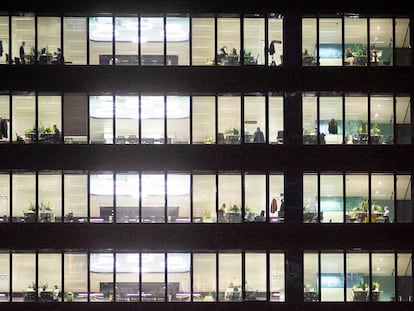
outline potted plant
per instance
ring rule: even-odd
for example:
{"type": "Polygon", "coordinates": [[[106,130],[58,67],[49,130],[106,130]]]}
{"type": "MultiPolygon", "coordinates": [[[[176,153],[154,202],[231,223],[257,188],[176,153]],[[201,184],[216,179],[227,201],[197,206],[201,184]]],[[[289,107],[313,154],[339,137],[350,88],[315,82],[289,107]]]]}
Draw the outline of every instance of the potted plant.
{"type": "Polygon", "coordinates": [[[212,144],[214,142],[214,138],[211,136],[205,136],[204,139],[204,144],[212,144]]]}
{"type": "Polygon", "coordinates": [[[211,211],[209,210],[205,210],[203,216],[203,222],[211,222],[211,211]]]}
{"type": "Polygon", "coordinates": [[[372,291],[379,291],[380,287],[380,283],[376,281],[373,281],[372,284],[372,291]]]}

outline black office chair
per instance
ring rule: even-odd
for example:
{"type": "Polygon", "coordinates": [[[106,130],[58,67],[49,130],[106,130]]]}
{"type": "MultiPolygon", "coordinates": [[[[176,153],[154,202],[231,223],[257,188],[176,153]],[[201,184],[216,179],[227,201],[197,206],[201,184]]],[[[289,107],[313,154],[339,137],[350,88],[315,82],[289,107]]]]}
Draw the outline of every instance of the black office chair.
{"type": "Polygon", "coordinates": [[[20,58],[16,57],[14,58],[14,62],[16,65],[20,65],[21,63],[20,58]]]}
{"type": "Polygon", "coordinates": [[[283,144],[284,142],[284,131],[278,131],[277,134],[277,144],[283,144]]]}

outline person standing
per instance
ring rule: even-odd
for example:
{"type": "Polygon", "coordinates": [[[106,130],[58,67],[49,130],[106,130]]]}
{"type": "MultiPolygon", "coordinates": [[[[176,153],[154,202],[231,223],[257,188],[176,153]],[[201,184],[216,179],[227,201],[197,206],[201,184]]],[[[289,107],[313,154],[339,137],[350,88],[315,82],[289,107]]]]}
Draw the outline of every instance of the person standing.
{"type": "Polygon", "coordinates": [[[254,132],[253,142],[256,143],[262,143],[266,140],[264,140],[264,135],[260,128],[261,127],[257,127],[257,129],[255,133],[254,132]]]}
{"type": "Polygon", "coordinates": [[[25,45],[25,41],[22,41],[21,45],[19,49],[19,54],[20,60],[22,64],[25,64],[25,51],[24,47],[25,45]]]}

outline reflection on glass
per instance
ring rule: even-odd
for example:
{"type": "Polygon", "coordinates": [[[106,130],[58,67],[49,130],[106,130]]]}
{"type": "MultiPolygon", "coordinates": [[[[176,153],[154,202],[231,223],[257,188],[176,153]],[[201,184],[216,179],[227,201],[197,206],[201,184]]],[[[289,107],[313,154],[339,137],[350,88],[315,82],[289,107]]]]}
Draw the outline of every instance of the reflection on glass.
{"type": "Polygon", "coordinates": [[[216,301],[217,294],[216,283],[216,254],[200,253],[193,253],[193,290],[194,302],[212,302],[216,301]]]}
{"type": "Polygon", "coordinates": [[[219,281],[219,301],[226,302],[236,302],[242,300],[242,270],[241,253],[220,253],[218,260],[219,265],[218,269],[219,281]]]}
{"type": "Polygon", "coordinates": [[[164,143],[164,127],[165,109],[164,96],[141,96],[141,128],[142,132],[141,143],[144,144],[160,144],[164,143]]]}
{"type": "Polygon", "coordinates": [[[211,174],[202,175],[194,174],[192,177],[192,182],[193,218],[193,222],[198,223],[207,223],[216,222],[217,219],[216,214],[216,176],[211,174]]]}
{"type": "Polygon", "coordinates": [[[92,144],[113,144],[113,125],[114,109],[113,96],[90,96],[89,101],[89,114],[90,122],[89,120],[90,142],[92,144]]]}
{"type": "Polygon", "coordinates": [[[369,200],[368,183],[369,183],[367,174],[346,174],[345,179],[346,210],[346,223],[367,223],[369,219],[368,217],[369,213],[369,200]]]}
{"type": "Polygon", "coordinates": [[[327,97],[321,96],[319,104],[319,130],[321,134],[320,139],[320,144],[343,144],[343,131],[342,108],[342,97],[327,97]]]}
{"type": "Polygon", "coordinates": [[[395,45],[394,55],[395,59],[395,66],[408,66],[412,64],[411,56],[411,42],[410,19],[406,18],[396,18],[394,23],[395,35],[394,43],[395,45]]]}
{"type": "Polygon", "coordinates": [[[186,222],[190,222],[190,211],[191,207],[190,190],[190,174],[167,174],[167,203],[168,201],[167,210],[168,222],[175,222],[179,223],[186,222]]]}
{"type": "Polygon", "coordinates": [[[245,253],[245,282],[244,286],[245,296],[245,300],[248,301],[256,300],[261,301],[267,301],[267,267],[266,262],[267,262],[265,253],[245,253]]]}
{"type": "Polygon", "coordinates": [[[368,51],[367,18],[364,18],[352,16],[344,18],[344,53],[344,62],[345,66],[367,66],[368,60],[368,51]]]}
{"type": "Polygon", "coordinates": [[[138,104],[138,96],[115,96],[115,112],[116,116],[115,121],[116,136],[115,141],[116,144],[138,144],[139,130],[138,124],[139,120],[138,111],[139,113],[138,104]]]}
{"type": "Polygon", "coordinates": [[[372,96],[371,98],[370,123],[370,136],[371,144],[394,144],[394,121],[393,96],[372,96]]]}
{"type": "Polygon", "coordinates": [[[320,257],[321,267],[321,301],[342,302],[344,301],[344,255],[341,253],[336,254],[334,253],[322,253],[320,257]]]}
{"type": "Polygon", "coordinates": [[[302,66],[315,66],[318,62],[318,58],[316,46],[317,44],[317,23],[316,25],[317,19],[315,18],[303,18],[302,21],[302,66]]]}
{"type": "Polygon", "coordinates": [[[221,143],[222,140],[226,144],[240,144],[240,121],[241,117],[240,96],[218,96],[218,139],[217,143],[221,143]]]}
{"type": "Polygon", "coordinates": [[[303,96],[303,107],[302,118],[303,126],[302,124],[303,132],[303,144],[317,144],[318,140],[317,133],[318,130],[317,125],[317,97],[313,96],[303,96]]]}
{"type": "Polygon", "coordinates": [[[189,144],[190,142],[190,101],[190,96],[167,96],[166,99],[167,121],[167,143],[171,144],[189,144]]]}
{"type": "Polygon", "coordinates": [[[13,274],[12,283],[12,296],[11,298],[12,302],[33,302],[38,301],[38,284],[36,284],[36,253],[12,253],[12,276],[13,274]]]}
{"type": "Polygon", "coordinates": [[[63,17],[63,47],[64,45],[63,55],[65,60],[65,64],[82,65],[87,65],[87,55],[86,57],[87,49],[87,19],[84,17],[63,17]]]}
{"type": "Polygon", "coordinates": [[[319,302],[319,260],[318,253],[312,253],[304,252],[303,259],[303,270],[304,276],[303,274],[304,282],[304,302],[319,302]]]}
{"type": "Polygon", "coordinates": [[[59,174],[38,174],[38,192],[39,222],[44,223],[59,221],[61,221],[62,209],[62,176],[59,174]]]}
{"type": "Polygon", "coordinates": [[[413,287],[412,276],[412,254],[407,252],[397,253],[397,294],[396,292],[397,301],[402,302],[412,302],[412,291],[413,287]]]}
{"type": "Polygon", "coordinates": [[[265,135],[267,124],[266,125],[265,106],[265,96],[244,96],[244,143],[265,143],[266,139],[265,135]]]}
{"type": "Polygon", "coordinates": [[[13,221],[20,222],[36,222],[36,217],[37,212],[36,203],[36,176],[33,174],[13,174],[12,179],[12,211],[13,221]]]}
{"type": "Polygon", "coordinates": [[[411,121],[410,117],[411,113],[411,102],[410,97],[406,96],[399,96],[395,98],[396,105],[395,130],[395,135],[394,139],[396,144],[411,144],[411,121]]]}
{"type": "Polygon", "coordinates": [[[310,223],[315,223],[319,222],[318,215],[318,206],[319,202],[318,197],[318,174],[304,174],[303,179],[303,222],[310,223]]]}
{"type": "Polygon", "coordinates": [[[344,200],[343,189],[343,175],[320,174],[320,221],[326,223],[342,223],[343,221],[344,200]]]}

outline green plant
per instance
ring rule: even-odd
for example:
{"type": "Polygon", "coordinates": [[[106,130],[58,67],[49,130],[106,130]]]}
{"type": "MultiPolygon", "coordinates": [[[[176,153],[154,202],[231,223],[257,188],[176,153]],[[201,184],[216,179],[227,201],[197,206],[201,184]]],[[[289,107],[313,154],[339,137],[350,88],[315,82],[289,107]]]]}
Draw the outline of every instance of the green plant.
{"type": "Polygon", "coordinates": [[[209,210],[205,210],[203,216],[203,218],[208,219],[212,218],[211,217],[211,211],[209,210]]]}
{"type": "Polygon", "coordinates": [[[231,205],[229,210],[233,212],[239,212],[240,210],[239,206],[237,204],[233,204],[231,205]]]}
{"type": "Polygon", "coordinates": [[[206,144],[210,144],[214,142],[214,138],[211,136],[205,136],[204,139],[204,143],[206,144]]]}
{"type": "Polygon", "coordinates": [[[368,200],[365,199],[361,201],[361,210],[367,212],[368,212],[368,207],[369,205],[368,200]]]}
{"type": "Polygon", "coordinates": [[[363,281],[365,280],[361,279],[359,283],[356,285],[354,285],[354,288],[358,288],[364,290],[366,290],[368,288],[368,284],[363,281]]]}
{"type": "Polygon", "coordinates": [[[380,283],[376,281],[373,281],[372,284],[372,290],[379,290],[380,288],[380,283]]]}
{"type": "Polygon", "coordinates": [[[373,134],[375,135],[379,135],[381,131],[379,126],[376,122],[374,125],[373,123],[372,130],[373,134]]]}
{"type": "Polygon", "coordinates": [[[39,210],[42,211],[51,211],[53,210],[50,204],[50,202],[47,202],[47,203],[42,200],[39,205],[39,210]]]}

